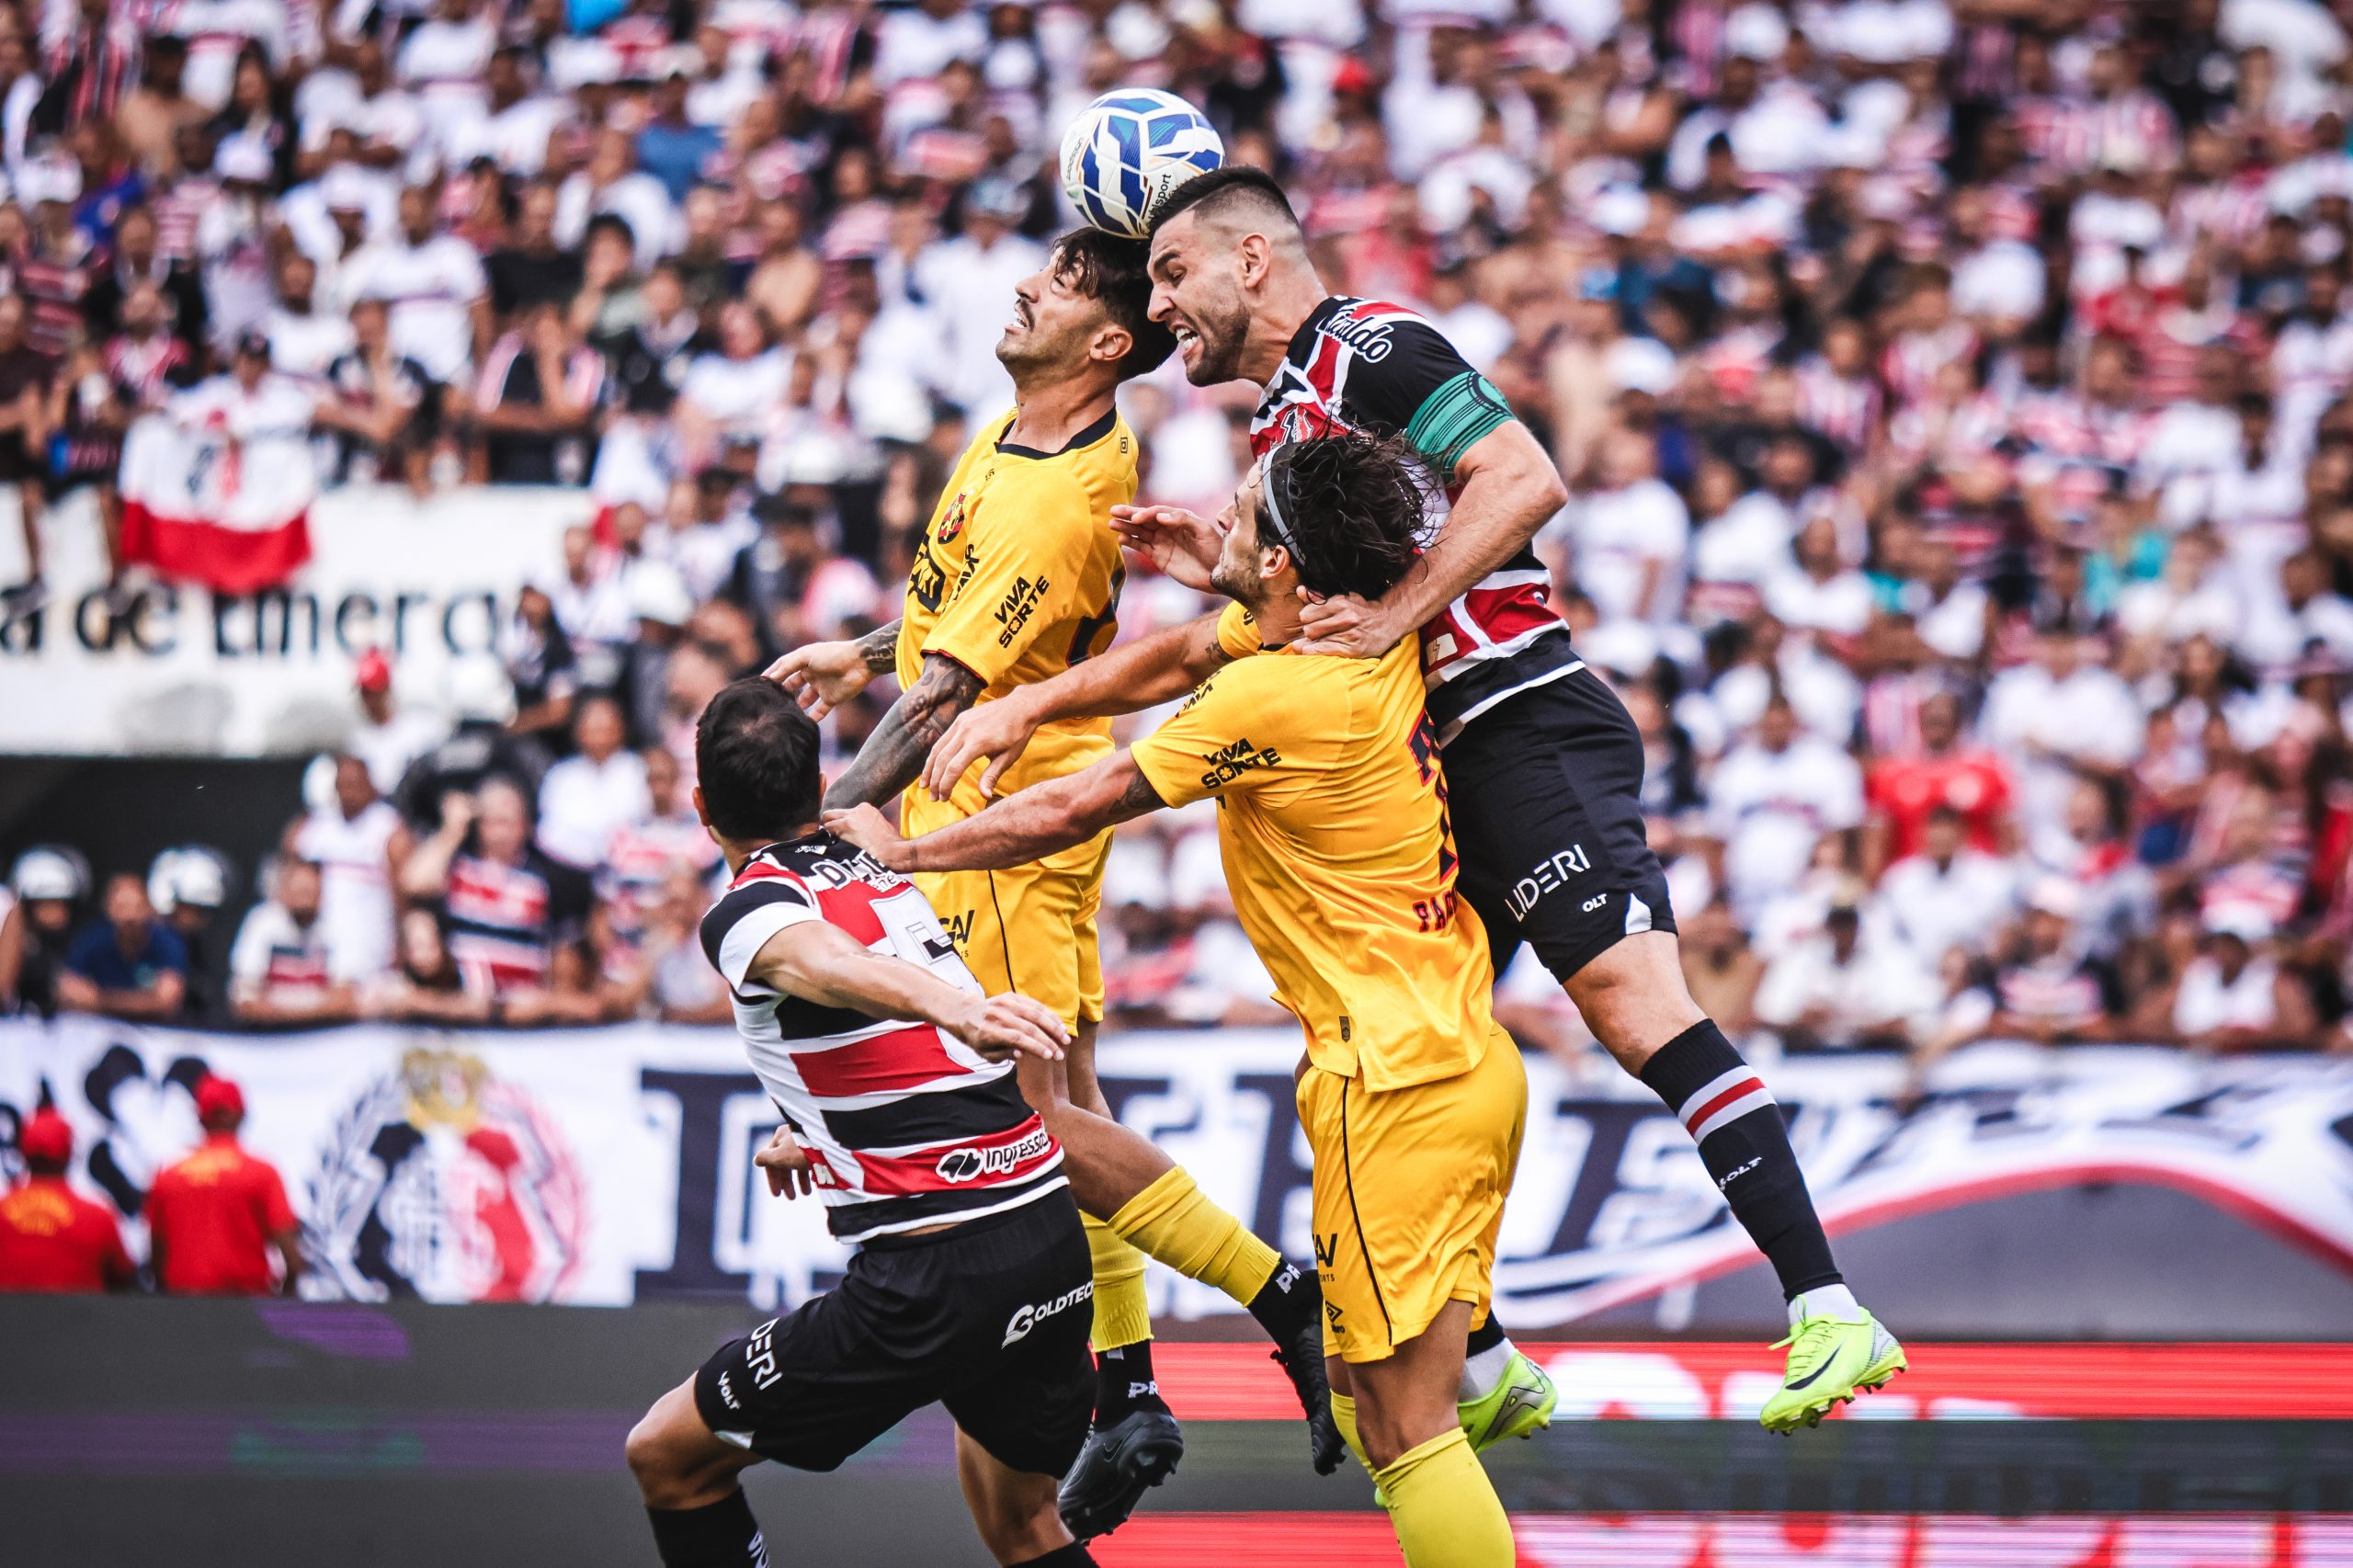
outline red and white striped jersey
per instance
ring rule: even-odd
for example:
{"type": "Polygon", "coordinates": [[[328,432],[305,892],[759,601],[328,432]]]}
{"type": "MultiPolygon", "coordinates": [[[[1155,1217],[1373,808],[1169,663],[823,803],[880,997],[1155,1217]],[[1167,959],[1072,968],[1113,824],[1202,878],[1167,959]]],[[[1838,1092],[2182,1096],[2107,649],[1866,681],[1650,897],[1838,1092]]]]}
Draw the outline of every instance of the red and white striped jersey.
{"type": "MultiPolygon", "coordinates": [[[[1324,301],[1298,329],[1282,363],[1265,387],[1251,426],[1252,451],[1260,456],[1285,441],[1310,438],[1345,428],[1406,437],[1440,478],[1450,479],[1454,460],[1474,441],[1513,416],[1495,393],[1431,322],[1394,303],[1336,295],[1324,301]]],[[[1420,630],[1427,706],[1442,746],[1466,723],[1506,698],[1585,667],[1550,601],[1551,577],[1529,546],[1525,548],[1420,630]]]]}
{"type": "Polygon", "coordinates": [[[833,1234],[847,1242],[982,1217],[1026,1204],[1066,1186],[1061,1148],[1020,1096],[1012,1062],[992,1062],[933,1025],[829,1006],[776,991],[747,972],[760,949],[776,933],[800,922],[824,921],[880,953],[916,965],[961,990],[982,994],[923,893],[911,882],[832,834],[823,833],[765,847],[747,861],[700,924],[703,950],[727,983],[751,1064],[793,1136],[808,1154],[833,1234]]]}
{"type": "Polygon", "coordinates": [[[555,944],[574,935],[592,901],[587,878],[529,847],[518,862],[495,859],[481,854],[471,840],[451,860],[442,905],[448,951],[470,991],[497,995],[546,983],[555,944]]]}

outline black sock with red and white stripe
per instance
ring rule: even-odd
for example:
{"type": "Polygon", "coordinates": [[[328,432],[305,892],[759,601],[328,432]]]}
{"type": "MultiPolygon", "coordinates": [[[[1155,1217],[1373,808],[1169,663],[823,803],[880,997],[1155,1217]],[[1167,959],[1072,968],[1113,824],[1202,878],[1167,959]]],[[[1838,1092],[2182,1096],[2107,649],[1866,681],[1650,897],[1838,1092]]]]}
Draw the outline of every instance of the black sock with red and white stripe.
{"type": "Polygon", "coordinates": [[[1706,1168],[1737,1218],[1777,1272],[1786,1300],[1842,1282],[1792,1150],[1779,1108],[1760,1078],[1745,1062],[1712,1020],[1702,1020],[1659,1049],[1640,1069],[1639,1076],[1674,1112],[1696,1142],[1706,1168]]]}

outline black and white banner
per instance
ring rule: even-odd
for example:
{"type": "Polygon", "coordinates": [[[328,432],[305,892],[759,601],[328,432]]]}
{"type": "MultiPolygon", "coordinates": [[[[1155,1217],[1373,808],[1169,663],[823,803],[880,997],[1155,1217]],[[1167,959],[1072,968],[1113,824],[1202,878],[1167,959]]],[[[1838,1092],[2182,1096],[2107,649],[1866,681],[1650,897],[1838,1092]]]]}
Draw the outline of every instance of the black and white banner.
{"type": "MultiPolygon", "coordinates": [[[[153,1172],[196,1141],[190,1085],[208,1070],[239,1081],[250,1107],[245,1142],[278,1165],[304,1223],[313,1272],[304,1290],[321,1297],[618,1303],[675,1293],[740,1295],[766,1309],[825,1288],[846,1261],[813,1204],[770,1199],[750,1159],[776,1121],[731,1032],[643,1026],[527,1035],[363,1028],[291,1037],[207,1035],[76,1019],[0,1022],[0,1160],[12,1167],[17,1122],[46,1098],[77,1129],[76,1179],[113,1199],[137,1251],[139,1197],[153,1172]]],[[[1869,1299],[1908,1306],[1915,1330],[2034,1333],[2311,1333],[2353,1318],[2353,1061],[2273,1058],[2216,1062],[2157,1049],[2037,1050],[1989,1044],[1940,1063],[1926,1098],[1901,1104],[1902,1065],[1889,1059],[1790,1060],[1765,1068],[1847,1268],[1869,1299]]],[[[1549,1059],[1530,1058],[1529,1131],[1501,1240],[1500,1313],[1515,1328],[1586,1322],[1665,1329],[1769,1324],[1779,1301],[1673,1116],[1614,1067],[1579,1079],[1549,1059]]],[[[1290,1107],[1296,1035],[1267,1031],[1129,1033],[1104,1042],[1101,1076],[1116,1112],[1191,1170],[1206,1190],[1294,1256],[1308,1256],[1308,1154],[1290,1107]]],[[[1186,1319],[1236,1311],[1222,1294],[1154,1267],[1154,1311],[1186,1319]]]]}

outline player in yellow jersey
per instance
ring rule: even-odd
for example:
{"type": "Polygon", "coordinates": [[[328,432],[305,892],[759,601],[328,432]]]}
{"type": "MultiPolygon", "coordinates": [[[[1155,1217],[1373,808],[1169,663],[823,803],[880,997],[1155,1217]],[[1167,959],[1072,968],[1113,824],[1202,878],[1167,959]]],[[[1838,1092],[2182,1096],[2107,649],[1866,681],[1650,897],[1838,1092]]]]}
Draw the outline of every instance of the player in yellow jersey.
{"type": "MultiPolygon", "coordinates": [[[[859,641],[814,643],[787,655],[769,670],[818,717],[891,670],[904,693],[824,798],[831,810],[899,799],[902,830],[918,835],[974,815],[986,802],[976,776],[949,781],[937,796],[909,790],[934,743],[960,713],[1066,671],[1108,647],[1124,566],[1110,509],[1134,499],[1138,443],[1113,404],[1117,385],[1165,359],[1174,339],[1146,320],[1142,244],[1082,229],[1060,239],[1042,270],[1021,283],[997,353],[1017,384],[1017,406],[985,422],[959,461],[915,546],[901,619],[859,641]]],[[[1181,1457],[1182,1440],[1152,1372],[1142,1252],[1230,1292],[1266,1326],[1308,1414],[1316,1468],[1328,1473],[1346,1452],[1331,1419],[1319,1348],[1317,1285],[1205,1198],[1150,1142],[1113,1121],[1094,1074],[1094,1038],[1104,1003],[1095,926],[1110,835],[1108,828],[1017,864],[917,877],[970,970],[991,993],[1017,992],[1054,1008],[1072,1032],[1065,1091],[1037,1106],[1062,1143],[1096,1262],[1095,1346],[1100,1357],[1096,1428],[1063,1491],[1063,1517],[1081,1540],[1114,1529],[1181,1457]]],[[[1083,771],[1113,753],[1106,719],[1076,719],[1045,725],[995,788],[1017,792],[1083,771]]]]}
{"type": "MultiPolygon", "coordinates": [[[[1381,596],[1415,559],[1424,496],[1400,445],[1353,433],[1281,445],[1267,454],[1227,512],[1224,545],[1210,579],[1256,626],[1176,628],[1116,656],[1127,690],[1095,696],[1131,706],[1144,686],[1162,700],[1199,681],[1176,716],[1131,747],[926,835],[906,839],[870,807],[828,816],[827,826],[908,872],[1022,865],[1155,809],[1217,798],[1222,857],[1238,916],[1307,1038],[1297,1107],[1313,1154],[1312,1212],[1336,1413],[1376,1482],[1411,1568],[1508,1568],[1514,1554],[1508,1520],[1460,1424],[1456,1404],[1468,1334],[1488,1315],[1495,1241],[1525,1121],[1526,1086],[1517,1049],[1490,1017],[1491,970],[1483,930],[1454,890],[1456,860],[1416,651],[1403,642],[1375,661],[1296,650],[1302,594],[1381,596]]],[[[1088,711],[1093,673],[1084,667],[1034,689],[1037,707],[1066,716],[1088,711]]]]}

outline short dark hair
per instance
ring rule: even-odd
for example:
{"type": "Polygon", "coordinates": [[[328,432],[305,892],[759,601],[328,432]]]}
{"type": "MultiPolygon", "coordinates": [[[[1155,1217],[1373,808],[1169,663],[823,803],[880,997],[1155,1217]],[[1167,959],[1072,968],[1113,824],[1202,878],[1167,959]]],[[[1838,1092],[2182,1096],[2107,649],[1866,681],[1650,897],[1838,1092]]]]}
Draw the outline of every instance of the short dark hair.
{"type": "Polygon", "coordinates": [[[1270,217],[1278,214],[1295,232],[1302,226],[1281,185],[1267,171],[1245,165],[1230,164],[1186,181],[1164,199],[1151,219],[1151,231],[1155,233],[1162,226],[1186,211],[1200,209],[1213,214],[1244,206],[1258,208],[1270,217]]]}
{"type": "Polygon", "coordinates": [[[698,780],[710,824],[724,837],[739,841],[779,837],[816,819],[819,808],[818,728],[781,687],[759,676],[733,680],[710,699],[698,721],[695,746],[698,780]]]}
{"type": "Polygon", "coordinates": [[[1419,552],[1427,530],[1428,489],[1423,471],[1402,438],[1347,431],[1279,445],[1267,455],[1262,480],[1259,543],[1280,543],[1290,551],[1302,585],[1315,592],[1378,598],[1402,579],[1419,552]]]}
{"type": "Polygon", "coordinates": [[[1128,333],[1132,345],[1120,365],[1120,380],[1131,379],[1159,367],[1176,348],[1172,332],[1146,316],[1152,287],[1145,267],[1149,249],[1142,241],[1129,239],[1088,227],[1063,233],[1055,243],[1051,261],[1056,276],[1081,294],[1098,302],[1114,324],[1128,333]]]}

